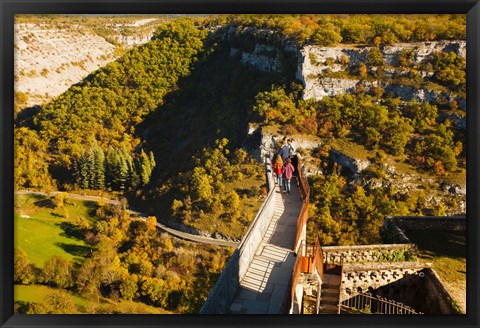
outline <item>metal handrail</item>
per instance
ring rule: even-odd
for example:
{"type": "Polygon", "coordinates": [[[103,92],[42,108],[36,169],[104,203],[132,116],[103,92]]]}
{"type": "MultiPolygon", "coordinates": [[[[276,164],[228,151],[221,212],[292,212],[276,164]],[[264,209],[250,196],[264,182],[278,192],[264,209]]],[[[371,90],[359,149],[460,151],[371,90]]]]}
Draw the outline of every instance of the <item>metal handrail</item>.
{"type": "Polygon", "coordinates": [[[341,303],[342,285],[342,280],[344,269],[344,257],[342,254],[341,259],[340,267],[341,265],[340,282],[338,288],[339,293],[338,306],[337,304],[338,310],[338,314],[340,314],[341,307],[341,303]]]}
{"type": "Polygon", "coordinates": [[[374,296],[369,293],[358,293],[348,299],[341,302],[340,307],[347,309],[355,309],[361,311],[371,311],[371,313],[380,314],[423,314],[422,312],[418,312],[414,309],[409,306],[402,303],[393,300],[389,300],[380,296],[374,296]]]}
{"type": "Polygon", "coordinates": [[[298,181],[301,197],[302,195],[303,202],[301,210],[299,216],[297,220],[297,229],[295,238],[294,251],[296,251],[299,249],[300,237],[303,230],[303,227],[306,223],[308,219],[308,215],[309,199],[310,191],[307,179],[306,178],[303,166],[302,167],[301,159],[297,157],[298,161],[297,163],[298,177],[298,181]]]}
{"type": "Polygon", "coordinates": [[[238,287],[241,274],[239,265],[239,261],[241,258],[246,247],[250,247],[252,245],[249,241],[255,228],[258,226],[261,216],[270,202],[274,201],[275,193],[272,183],[273,181],[269,175],[271,171],[268,153],[265,159],[265,166],[266,170],[267,184],[270,189],[266,197],[249,226],[246,233],[238,244],[233,254],[232,254],[213,288],[211,289],[206,301],[200,310],[200,313],[204,314],[209,313],[228,313],[228,307],[233,300],[236,290],[238,287]],[[229,295],[227,300],[225,302],[225,297],[221,294],[225,294],[229,295]],[[211,302],[217,298],[222,302],[211,302]],[[235,284],[231,282],[235,280],[235,284]]]}

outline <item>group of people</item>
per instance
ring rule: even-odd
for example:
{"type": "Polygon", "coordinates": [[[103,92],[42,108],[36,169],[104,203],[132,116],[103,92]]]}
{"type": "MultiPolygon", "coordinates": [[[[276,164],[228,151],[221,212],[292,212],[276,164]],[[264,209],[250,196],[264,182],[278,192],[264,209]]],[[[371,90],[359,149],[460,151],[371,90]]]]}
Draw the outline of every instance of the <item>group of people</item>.
{"type": "Polygon", "coordinates": [[[274,182],[280,186],[280,190],[290,195],[291,187],[291,180],[293,176],[295,169],[292,163],[291,157],[293,156],[294,150],[291,144],[292,140],[289,138],[285,140],[282,146],[273,158],[272,165],[275,174],[276,182],[274,182]]]}

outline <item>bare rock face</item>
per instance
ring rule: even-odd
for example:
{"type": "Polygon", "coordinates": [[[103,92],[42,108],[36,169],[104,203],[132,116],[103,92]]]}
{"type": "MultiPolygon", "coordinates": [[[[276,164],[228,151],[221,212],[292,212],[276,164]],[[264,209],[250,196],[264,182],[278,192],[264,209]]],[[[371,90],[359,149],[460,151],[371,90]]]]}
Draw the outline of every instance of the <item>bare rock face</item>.
{"type": "Polygon", "coordinates": [[[350,157],[340,151],[336,149],[332,149],[330,153],[332,161],[336,162],[344,168],[348,169],[349,170],[355,175],[356,175],[369,166],[371,163],[368,161],[361,160],[353,158],[350,157]]]}
{"type": "Polygon", "coordinates": [[[15,24],[15,74],[16,78],[15,91],[30,95],[26,106],[31,106],[43,103],[42,99],[48,99],[56,96],[64,92],[73,84],[84,78],[92,71],[106,64],[113,59],[114,46],[101,37],[84,33],[81,28],[66,30],[53,29],[46,26],[38,26],[34,24],[15,24]]]}
{"type": "MultiPolygon", "coordinates": [[[[320,77],[327,69],[333,72],[344,70],[349,66],[357,65],[361,62],[366,62],[367,55],[371,47],[352,47],[346,46],[328,47],[306,46],[298,50],[298,64],[296,77],[304,86],[303,99],[321,99],[325,96],[333,96],[344,93],[350,93],[360,81],[354,79],[324,78],[320,77]]],[[[398,65],[397,55],[401,51],[407,49],[413,50],[415,55],[414,61],[420,63],[437,51],[454,51],[458,56],[466,57],[466,41],[460,40],[458,41],[447,41],[404,43],[399,43],[392,46],[387,46],[382,49],[383,56],[386,63],[393,66],[398,65]]],[[[395,94],[403,100],[407,101],[414,100],[436,103],[437,99],[454,100],[453,96],[445,92],[440,92],[403,86],[380,84],[383,88],[395,94]]],[[[466,99],[456,99],[460,109],[466,110],[466,99]]],[[[391,75],[401,72],[394,69],[385,69],[385,75],[391,75]]],[[[424,77],[430,76],[432,72],[418,72],[424,77]]],[[[362,82],[367,89],[373,85],[370,83],[362,82]]]]}
{"type": "Polygon", "coordinates": [[[134,36],[117,35],[115,38],[118,42],[128,47],[131,47],[141,45],[146,43],[150,41],[151,40],[151,36],[143,36],[137,35],[139,36],[132,35],[134,36]]]}
{"type": "MultiPolygon", "coordinates": [[[[308,87],[308,83],[311,83],[312,78],[322,73],[325,69],[330,67],[333,72],[342,70],[342,66],[337,64],[333,66],[327,62],[332,61],[333,63],[337,63],[341,61],[343,57],[349,59],[349,64],[354,65],[366,60],[367,51],[366,48],[340,47],[341,46],[332,47],[305,46],[298,51],[298,65],[296,78],[303,83],[306,88],[308,87]]],[[[312,98],[306,91],[304,97],[306,99],[312,98]]]]}
{"type": "MultiPolygon", "coordinates": [[[[116,46],[109,42],[103,37],[93,34],[86,28],[79,25],[54,28],[45,24],[23,24],[17,23],[14,28],[15,84],[15,92],[21,92],[28,97],[24,107],[31,107],[37,105],[41,105],[66,91],[72,85],[80,81],[94,71],[116,59],[121,53],[116,52],[116,46]]],[[[127,48],[145,43],[151,39],[151,35],[143,36],[122,36],[119,32],[111,37],[127,48]]],[[[145,24],[153,19],[138,20],[134,26],[145,24]]],[[[111,27],[114,34],[117,27],[120,31],[121,26],[111,27]]]]}
{"type": "Polygon", "coordinates": [[[422,62],[435,52],[442,51],[447,52],[454,51],[458,56],[466,57],[466,42],[462,40],[456,41],[438,41],[426,42],[404,43],[400,43],[390,46],[386,46],[383,50],[384,58],[388,64],[393,65],[398,65],[397,56],[398,52],[405,49],[410,49],[414,51],[415,55],[414,61],[418,62],[422,62]]]}
{"type": "Polygon", "coordinates": [[[314,79],[306,84],[304,91],[304,99],[321,99],[326,96],[332,97],[339,94],[346,93],[352,93],[354,90],[356,85],[360,82],[359,80],[349,79],[325,78],[321,79],[314,79]]]}
{"type": "Polygon", "coordinates": [[[249,52],[235,48],[231,48],[230,54],[232,57],[236,56],[240,56],[241,62],[246,65],[251,65],[255,67],[259,70],[265,72],[277,72],[281,71],[281,66],[279,58],[278,49],[272,46],[267,45],[263,44],[256,44],[253,52],[249,52]]]}

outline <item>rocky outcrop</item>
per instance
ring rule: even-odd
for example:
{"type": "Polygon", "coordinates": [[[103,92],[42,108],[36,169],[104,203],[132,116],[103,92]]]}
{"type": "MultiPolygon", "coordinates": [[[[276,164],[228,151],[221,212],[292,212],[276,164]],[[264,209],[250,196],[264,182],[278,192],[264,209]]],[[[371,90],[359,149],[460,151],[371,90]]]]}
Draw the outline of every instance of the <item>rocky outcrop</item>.
{"type": "Polygon", "coordinates": [[[279,50],[275,47],[263,44],[256,44],[253,52],[242,51],[242,50],[235,48],[231,48],[230,56],[234,57],[239,56],[242,63],[247,65],[251,65],[257,68],[258,70],[266,72],[276,72],[281,71],[281,66],[279,58],[279,50]]]}
{"type": "Polygon", "coordinates": [[[369,161],[365,160],[361,160],[350,157],[340,151],[336,149],[332,149],[330,152],[330,157],[332,161],[349,170],[355,175],[359,174],[360,172],[366,168],[371,164],[369,161]]]}
{"type": "MultiPolygon", "coordinates": [[[[361,80],[358,79],[323,78],[322,75],[327,69],[332,72],[338,72],[367,61],[367,55],[371,47],[358,47],[346,46],[328,47],[306,46],[298,51],[298,64],[296,77],[304,86],[303,99],[315,99],[319,100],[325,96],[333,96],[343,93],[350,93],[361,80]]],[[[382,49],[383,57],[386,63],[393,66],[398,65],[398,53],[403,50],[410,49],[414,51],[414,61],[420,63],[437,51],[453,51],[464,58],[466,54],[466,41],[458,41],[447,41],[404,43],[399,43],[392,46],[387,46],[382,49]]],[[[403,100],[408,101],[415,99],[428,102],[435,103],[440,99],[447,101],[457,100],[460,109],[466,110],[466,99],[458,98],[446,92],[441,92],[404,86],[392,85],[376,82],[383,88],[399,97],[403,100]]],[[[408,73],[397,69],[386,69],[383,73],[387,76],[393,76],[408,73]]],[[[418,73],[425,77],[431,76],[431,72],[422,72],[418,73]]],[[[367,89],[373,84],[367,82],[362,82],[367,89]]]]}
{"type": "Polygon", "coordinates": [[[414,51],[414,60],[419,63],[426,59],[435,52],[442,51],[448,52],[452,51],[461,56],[466,58],[466,41],[460,40],[455,41],[437,41],[425,42],[403,43],[398,43],[394,45],[390,46],[386,46],[383,50],[384,58],[388,64],[393,65],[398,65],[397,55],[401,50],[410,49],[414,51]]]}
{"type": "MultiPolygon", "coordinates": [[[[150,34],[142,30],[142,35],[122,35],[120,31],[123,25],[105,27],[112,29],[110,40],[95,34],[87,27],[79,25],[65,25],[60,28],[53,28],[48,24],[19,23],[14,25],[15,87],[15,92],[24,94],[27,98],[22,107],[32,107],[36,105],[41,105],[66,91],[72,85],[80,81],[94,71],[114,60],[123,52],[116,51],[118,46],[111,44],[116,42],[127,48],[148,42],[153,34],[153,27],[150,34]]],[[[152,21],[151,20],[139,20],[137,26],[152,21]]]]}
{"type": "Polygon", "coordinates": [[[286,40],[278,40],[274,31],[265,29],[258,29],[250,27],[215,27],[210,29],[212,33],[215,32],[224,40],[230,43],[230,56],[238,58],[244,65],[250,65],[264,72],[277,72],[282,73],[286,71],[285,63],[281,60],[284,55],[296,57],[298,50],[296,45],[286,40]]]}
{"type": "MultiPolygon", "coordinates": [[[[339,78],[329,77],[325,72],[339,72],[348,70],[362,62],[367,62],[367,56],[372,47],[346,45],[331,47],[323,47],[308,45],[300,48],[287,41],[276,41],[274,33],[270,30],[230,27],[221,32],[222,37],[232,43],[230,56],[238,58],[243,64],[254,66],[260,71],[281,73],[285,71],[281,58],[282,53],[296,57],[297,67],[295,77],[304,87],[302,98],[319,100],[326,96],[332,97],[344,93],[352,93],[360,83],[367,92],[376,85],[382,88],[387,92],[405,101],[415,100],[435,104],[456,101],[460,109],[466,110],[466,100],[445,91],[437,91],[400,85],[378,81],[362,81],[358,78],[339,78]]],[[[403,43],[383,47],[382,52],[385,63],[390,66],[384,69],[383,75],[391,78],[408,75],[411,71],[394,67],[398,65],[398,54],[403,50],[412,50],[414,54],[413,61],[419,63],[423,62],[431,55],[439,51],[454,51],[458,56],[466,57],[466,42],[462,40],[455,41],[442,41],[403,43]]],[[[420,71],[417,73],[424,78],[432,77],[433,73],[426,71],[420,71]]],[[[376,67],[370,67],[371,72],[375,71],[376,67]]]]}
{"type": "Polygon", "coordinates": [[[151,39],[151,35],[137,35],[129,36],[121,35],[117,35],[116,37],[115,35],[115,40],[119,43],[127,47],[131,47],[141,45],[146,43],[150,41],[151,39]]]}
{"type": "Polygon", "coordinates": [[[352,93],[356,87],[360,82],[359,80],[349,79],[344,79],[328,78],[318,79],[313,79],[305,84],[304,93],[304,99],[321,99],[326,96],[332,97],[344,93],[352,93]]]}

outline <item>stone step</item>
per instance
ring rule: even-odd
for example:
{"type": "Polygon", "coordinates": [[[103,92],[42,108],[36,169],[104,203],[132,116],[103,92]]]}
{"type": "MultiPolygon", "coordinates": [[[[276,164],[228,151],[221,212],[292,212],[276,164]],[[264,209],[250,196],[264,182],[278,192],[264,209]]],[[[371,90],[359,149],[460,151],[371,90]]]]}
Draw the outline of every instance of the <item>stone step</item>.
{"type": "Polygon", "coordinates": [[[332,303],[332,301],[334,305],[338,304],[339,299],[338,295],[334,296],[326,296],[322,294],[321,297],[321,302],[332,303]]]}
{"type": "Polygon", "coordinates": [[[320,314],[337,314],[338,312],[338,306],[334,305],[326,304],[328,305],[321,305],[319,309],[320,314]]]}
{"type": "Polygon", "coordinates": [[[316,302],[316,297],[314,297],[310,295],[304,295],[303,297],[304,301],[307,301],[312,302],[312,301],[316,302]]]}
{"type": "Polygon", "coordinates": [[[320,304],[322,305],[320,306],[326,305],[330,305],[337,306],[338,304],[338,298],[322,298],[320,304]]]}
{"type": "Polygon", "coordinates": [[[341,283],[341,278],[339,275],[325,274],[324,274],[322,278],[322,283],[334,285],[338,285],[337,286],[341,283]]]}
{"type": "Polygon", "coordinates": [[[322,287],[321,285],[322,290],[328,290],[333,292],[334,290],[338,290],[339,288],[339,284],[332,284],[322,283],[322,287]]]}
{"type": "Polygon", "coordinates": [[[326,290],[322,289],[321,294],[322,297],[334,297],[338,298],[338,297],[340,293],[338,289],[332,290],[334,289],[330,289],[326,290]]]}
{"type": "Polygon", "coordinates": [[[337,295],[332,294],[322,293],[322,295],[320,295],[320,299],[325,300],[336,300],[338,304],[339,297],[337,293],[337,295]]]}

